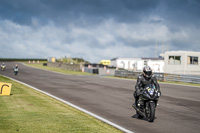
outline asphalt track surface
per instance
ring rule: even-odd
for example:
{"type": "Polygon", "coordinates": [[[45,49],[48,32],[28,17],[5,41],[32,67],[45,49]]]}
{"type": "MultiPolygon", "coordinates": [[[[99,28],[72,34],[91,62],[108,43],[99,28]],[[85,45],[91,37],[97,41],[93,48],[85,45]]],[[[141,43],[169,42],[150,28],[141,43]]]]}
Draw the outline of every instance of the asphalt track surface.
{"type": "Polygon", "coordinates": [[[102,117],[110,121],[136,133],[200,133],[200,87],[185,86],[168,84],[164,84],[160,83],[162,95],[159,101],[159,105],[156,111],[156,118],[154,122],[150,123],[145,119],[137,119],[135,111],[132,107],[132,103],[134,102],[133,93],[134,87],[136,80],[126,80],[120,79],[106,78],[98,76],[85,76],[77,75],[79,76],[72,75],[60,74],[52,72],[41,70],[34,68],[28,67],[19,63],[19,73],[16,77],[12,71],[12,67],[16,64],[13,62],[6,62],[7,67],[5,71],[0,71],[0,74],[5,75],[30,85],[44,91],[78,106],[84,109],[102,117]]]}

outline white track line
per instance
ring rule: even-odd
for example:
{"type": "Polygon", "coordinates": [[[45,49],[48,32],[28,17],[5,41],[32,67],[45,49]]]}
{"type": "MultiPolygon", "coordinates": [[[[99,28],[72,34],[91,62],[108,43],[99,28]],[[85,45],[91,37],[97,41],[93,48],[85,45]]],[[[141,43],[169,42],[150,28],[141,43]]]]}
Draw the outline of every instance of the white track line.
{"type": "Polygon", "coordinates": [[[36,88],[32,86],[20,81],[4,75],[1,75],[7,78],[22,84],[33,89],[38,91],[55,99],[64,103],[77,109],[96,118],[116,128],[126,133],[135,133],[122,127],[114,123],[99,116],[86,110],[75,105],[62,99],[55,96],[46,92],[36,88]]]}

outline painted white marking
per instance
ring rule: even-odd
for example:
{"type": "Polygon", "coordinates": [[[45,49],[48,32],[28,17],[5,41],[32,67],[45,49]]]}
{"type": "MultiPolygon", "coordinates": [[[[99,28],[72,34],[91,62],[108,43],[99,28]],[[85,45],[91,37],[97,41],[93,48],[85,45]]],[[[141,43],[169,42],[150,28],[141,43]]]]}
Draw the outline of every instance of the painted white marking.
{"type": "Polygon", "coordinates": [[[62,99],[55,96],[51,94],[36,88],[32,86],[20,81],[4,75],[1,75],[7,78],[22,84],[33,89],[38,91],[55,99],[64,103],[77,109],[96,118],[116,128],[126,133],[135,133],[122,127],[110,121],[95,114],[88,111],[73,104],[62,99]]]}

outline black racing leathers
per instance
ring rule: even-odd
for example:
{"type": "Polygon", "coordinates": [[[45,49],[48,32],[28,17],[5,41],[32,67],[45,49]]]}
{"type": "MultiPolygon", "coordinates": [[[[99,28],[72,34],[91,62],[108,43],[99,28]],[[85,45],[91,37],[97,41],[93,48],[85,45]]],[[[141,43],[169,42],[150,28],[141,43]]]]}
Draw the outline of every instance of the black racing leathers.
{"type": "Polygon", "coordinates": [[[156,75],[152,75],[152,76],[149,80],[145,79],[146,78],[142,75],[144,74],[142,74],[138,76],[136,85],[135,86],[135,90],[134,94],[135,100],[135,105],[138,99],[140,90],[142,89],[147,85],[151,83],[152,83],[156,86],[155,87],[160,93],[161,95],[160,87],[155,76],[156,75]]]}

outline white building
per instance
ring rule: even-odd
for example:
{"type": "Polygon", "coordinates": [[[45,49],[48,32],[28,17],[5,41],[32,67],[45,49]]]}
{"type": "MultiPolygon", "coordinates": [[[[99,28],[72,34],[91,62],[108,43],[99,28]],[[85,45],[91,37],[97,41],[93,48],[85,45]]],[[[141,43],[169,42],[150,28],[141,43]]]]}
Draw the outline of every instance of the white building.
{"type": "Polygon", "coordinates": [[[184,51],[167,51],[169,52],[165,52],[164,57],[165,66],[164,71],[165,73],[178,74],[183,74],[196,75],[200,75],[200,65],[199,60],[200,56],[200,52],[184,51]]]}
{"type": "Polygon", "coordinates": [[[115,59],[111,59],[111,63],[110,66],[118,68],[120,68],[128,70],[132,70],[136,67],[137,63],[137,61],[142,60],[139,58],[113,58],[115,59]]]}
{"type": "Polygon", "coordinates": [[[151,67],[153,72],[163,73],[164,71],[164,64],[165,66],[164,59],[162,58],[142,58],[142,59],[144,62],[143,68],[146,64],[147,65],[151,67]]]}
{"type": "Polygon", "coordinates": [[[115,59],[111,59],[111,63],[110,67],[111,66],[124,69],[132,71],[142,71],[144,66],[147,65],[151,67],[154,73],[155,72],[164,72],[164,59],[162,58],[113,58],[115,59]]]}

